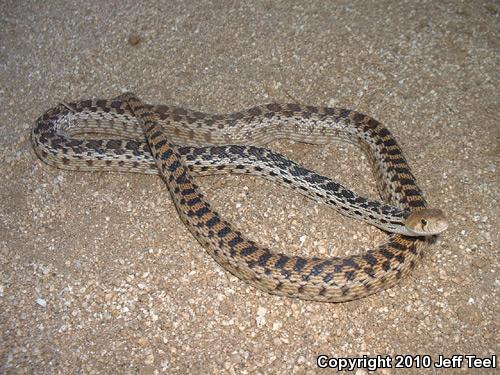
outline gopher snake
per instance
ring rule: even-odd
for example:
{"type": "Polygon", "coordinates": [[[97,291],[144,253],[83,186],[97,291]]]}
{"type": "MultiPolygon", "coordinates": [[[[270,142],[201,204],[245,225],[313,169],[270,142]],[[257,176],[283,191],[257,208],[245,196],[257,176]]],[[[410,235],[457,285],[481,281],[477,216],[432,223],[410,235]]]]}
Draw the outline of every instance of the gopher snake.
{"type": "Polygon", "coordinates": [[[38,119],[32,134],[33,145],[38,156],[47,163],[63,169],[86,170],[115,170],[148,173],[160,173],[167,185],[180,217],[197,239],[220,265],[238,277],[267,292],[310,300],[338,302],[360,298],[392,286],[413,268],[427,244],[431,243],[436,235],[448,227],[441,210],[426,209],[426,203],[400,148],[388,130],[375,120],[363,114],[345,109],[323,108],[293,104],[269,104],[226,115],[211,115],[176,107],[144,105],[134,94],[125,94],[117,98],[108,100],[89,100],[62,104],[49,110],[38,119]],[[257,174],[291,187],[316,200],[330,205],[345,215],[364,220],[390,232],[388,242],[364,254],[347,257],[306,258],[278,253],[249,240],[211,208],[197,186],[192,181],[191,174],[207,174],[229,172],[257,174]],[[361,197],[337,183],[304,168],[280,155],[256,146],[265,144],[277,138],[286,138],[321,145],[338,138],[353,143],[365,151],[373,165],[379,191],[383,199],[396,207],[361,197]],[[126,139],[80,139],[72,137],[88,133],[109,134],[126,139]]]}

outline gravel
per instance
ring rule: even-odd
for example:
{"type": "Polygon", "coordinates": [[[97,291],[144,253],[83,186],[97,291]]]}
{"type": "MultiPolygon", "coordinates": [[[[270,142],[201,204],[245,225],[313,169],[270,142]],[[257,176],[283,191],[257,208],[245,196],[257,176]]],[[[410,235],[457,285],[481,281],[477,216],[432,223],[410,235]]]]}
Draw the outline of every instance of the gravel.
{"type": "MultiPolygon", "coordinates": [[[[332,357],[393,356],[400,354],[444,356],[472,354],[487,358],[499,351],[498,171],[499,6],[491,1],[340,1],[336,2],[240,1],[111,2],[23,1],[0,2],[0,162],[0,372],[31,373],[230,373],[247,374],[308,373],[317,370],[316,359],[321,353],[332,357]],[[431,206],[445,210],[452,224],[439,243],[428,250],[421,265],[394,288],[354,302],[339,304],[315,303],[273,296],[256,290],[220,268],[183,226],[161,180],[156,176],[71,172],[54,169],[39,161],[30,146],[30,131],[37,116],[60,101],[115,96],[129,89],[151,103],[168,103],[210,112],[228,112],[275,100],[354,108],[380,120],[397,136],[431,206]]],[[[301,196],[255,177],[243,176],[199,177],[199,183],[215,208],[251,238],[291,254],[316,255],[349,255],[365,250],[386,239],[380,230],[342,216],[301,196]]],[[[377,196],[368,161],[350,145],[334,144],[322,147],[279,140],[268,146],[371,197],[377,196]]],[[[397,373],[393,367],[378,372],[382,374],[397,373]]],[[[368,374],[367,368],[357,368],[355,374],[368,374]]],[[[421,373],[414,367],[407,373],[421,373]]]]}

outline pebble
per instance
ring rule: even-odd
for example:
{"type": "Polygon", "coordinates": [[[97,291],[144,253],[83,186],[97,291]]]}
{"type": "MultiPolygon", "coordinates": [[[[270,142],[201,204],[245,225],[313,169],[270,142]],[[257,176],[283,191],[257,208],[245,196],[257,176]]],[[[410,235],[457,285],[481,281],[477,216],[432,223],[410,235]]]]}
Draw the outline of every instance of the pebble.
{"type": "Polygon", "coordinates": [[[155,359],[155,358],[153,354],[149,354],[149,356],[148,354],[145,360],[145,364],[148,365],[152,365],[154,363],[155,359]]]}
{"type": "Polygon", "coordinates": [[[277,331],[281,329],[283,327],[283,323],[281,321],[277,321],[273,323],[272,328],[273,331],[277,331]]]}
{"type": "Polygon", "coordinates": [[[492,263],[485,257],[477,257],[472,260],[471,264],[475,267],[479,269],[481,269],[485,267],[489,264],[492,263]]]}
{"type": "Polygon", "coordinates": [[[267,312],[267,309],[261,306],[259,306],[257,312],[256,321],[257,325],[259,328],[265,325],[266,323],[266,318],[265,316],[267,312]]]}
{"type": "Polygon", "coordinates": [[[129,36],[128,40],[128,44],[132,46],[135,46],[139,44],[142,40],[142,39],[139,35],[133,34],[129,36]]]}

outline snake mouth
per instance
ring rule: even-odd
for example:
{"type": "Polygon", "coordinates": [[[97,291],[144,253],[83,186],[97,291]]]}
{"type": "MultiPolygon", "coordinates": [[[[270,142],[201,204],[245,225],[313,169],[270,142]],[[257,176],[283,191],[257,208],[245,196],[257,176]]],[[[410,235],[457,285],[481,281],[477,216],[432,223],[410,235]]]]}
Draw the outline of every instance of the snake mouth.
{"type": "Polygon", "coordinates": [[[442,227],[440,230],[430,231],[424,231],[414,230],[407,228],[406,227],[408,235],[414,237],[428,237],[442,234],[446,229],[447,231],[448,226],[444,226],[446,227],[442,227]]]}

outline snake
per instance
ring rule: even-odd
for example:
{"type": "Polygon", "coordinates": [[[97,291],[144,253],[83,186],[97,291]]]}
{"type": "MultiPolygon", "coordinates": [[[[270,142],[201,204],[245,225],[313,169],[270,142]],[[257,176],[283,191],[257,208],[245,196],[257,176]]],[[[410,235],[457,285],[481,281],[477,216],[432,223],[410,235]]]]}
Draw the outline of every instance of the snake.
{"type": "Polygon", "coordinates": [[[92,99],[62,103],[48,110],[37,119],[31,134],[32,145],[37,156],[47,164],[61,169],[85,171],[111,171],[159,174],[165,182],[180,218],[197,240],[224,269],[259,289],[272,294],[322,302],[343,302],[362,298],[393,286],[416,266],[429,245],[435,243],[438,235],[447,229],[448,223],[443,211],[429,207],[396,140],[387,128],[372,117],[353,110],[339,108],[308,106],[295,103],[271,103],[228,114],[211,114],[169,105],[152,105],[144,103],[134,94],[126,93],[112,99],[92,99]],[[330,206],[345,216],[365,221],[387,232],[388,240],[374,249],[353,256],[307,257],[291,255],[263,246],[248,238],[212,208],[192,176],[223,173],[240,173],[260,176],[295,190],[312,199],[330,206]],[[361,196],[344,186],[262,146],[278,138],[319,145],[339,141],[354,144],[365,153],[372,167],[382,202],[361,196]],[[89,139],[92,134],[101,137],[89,139]]]}

